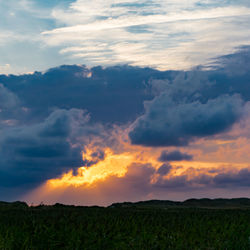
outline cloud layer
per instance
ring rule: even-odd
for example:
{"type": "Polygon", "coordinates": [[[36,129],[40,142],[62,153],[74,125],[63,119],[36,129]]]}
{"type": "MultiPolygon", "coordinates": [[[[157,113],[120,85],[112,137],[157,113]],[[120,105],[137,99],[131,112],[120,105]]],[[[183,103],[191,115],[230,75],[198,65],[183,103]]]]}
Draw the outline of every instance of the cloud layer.
{"type": "Polygon", "coordinates": [[[205,192],[207,197],[233,197],[238,196],[244,194],[245,195],[249,189],[250,173],[249,169],[242,169],[238,171],[228,171],[222,172],[218,169],[213,175],[209,174],[202,174],[197,171],[192,178],[186,173],[176,176],[171,176],[171,166],[164,165],[157,171],[151,164],[142,164],[134,163],[129,166],[126,175],[121,177],[115,176],[110,176],[105,180],[97,182],[94,186],[78,185],[61,186],[54,188],[48,183],[26,196],[25,199],[31,202],[38,203],[42,200],[46,203],[53,204],[59,202],[68,204],[101,205],[109,205],[115,202],[134,201],[150,199],[165,199],[182,200],[188,197],[204,197],[205,192]]]}
{"type": "Polygon", "coordinates": [[[53,17],[64,26],[43,32],[45,42],[51,46],[65,46],[60,52],[75,58],[82,59],[91,64],[100,64],[127,63],[133,65],[155,67],[159,69],[182,69],[206,63],[209,59],[232,51],[234,47],[249,43],[249,37],[246,31],[247,27],[243,24],[249,19],[250,13],[249,6],[242,2],[237,5],[227,2],[219,3],[213,0],[205,1],[198,0],[190,1],[164,1],[158,0],[150,1],[106,1],[104,5],[103,1],[91,1],[79,0],[72,3],[68,9],[54,8],[53,17]]]}
{"type": "Polygon", "coordinates": [[[1,186],[20,186],[24,185],[28,186],[42,182],[47,179],[55,176],[68,169],[81,166],[81,149],[78,147],[71,147],[70,137],[73,132],[74,123],[80,122],[74,119],[82,119],[81,124],[85,124],[86,120],[82,111],[72,109],[68,111],[64,110],[58,110],[51,113],[45,121],[29,126],[25,125],[12,128],[2,128],[0,144],[2,149],[1,154],[0,168],[1,174],[1,186]]]}
{"type": "MultiPolygon", "coordinates": [[[[42,72],[20,75],[0,75],[0,148],[0,188],[0,199],[11,199],[50,180],[60,179],[62,174],[69,173],[65,183],[68,200],[71,194],[79,189],[69,186],[71,179],[81,183],[83,177],[89,180],[94,179],[92,175],[85,177],[86,173],[92,173],[98,180],[95,191],[103,190],[111,193],[118,197],[115,187],[121,185],[124,200],[128,197],[135,198],[154,196],[164,197],[164,191],[179,192],[186,188],[191,194],[201,186],[205,192],[206,188],[226,190],[235,187],[239,189],[248,189],[249,135],[250,99],[249,90],[250,76],[247,65],[249,64],[249,47],[244,46],[236,53],[217,58],[209,70],[201,67],[190,71],[160,71],[153,69],[128,66],[100,67],[89,68],[82,65],[62,66],[42,72]],[[108,167],[102,162],[108,161],[108,167]],[[98,168],[92,167],[99,163],[98,168]],[[131,192],[136,193],[129,197],[131,192]]],[[[90,187],[84,183],[82,192],[89,197],[93,194],[90,187]],[[83,188],[87,188],[86,194],[83,188]]]]}
{"type": "Polygon", "coordinates": [[[143,67],[147,66],[163,70],[172,69],[189,69],[194,66],[208,64],[213,58],[234,52],[236,47],[250,44],[249,28],[250,12],[250,7],[247,1],[216,1],[212,0],[172,1],[153,0],[153,1],[108,0],[104,2],[97,0],[92,1],[80,0],[45,1],[39,0],[13,0],[1,3],[0,10],[3,17],[0,26],[0,47],[1,51],[0,68],[1,73],[21,73],[41,70],[63,64],[87,64],[91,66],[102,65],[108,66],[118,64],[126,64],[143,67]]]}
{"type": "Polygon", "coordinates": [[[179,103],[174,102],[168,95],[163,94],[146,105],[146,113],[136,121],[130,134],[131,141],[135,144],[140,144],[146,146],[184,146],[197,137],[211,136],[224,131],[229,128],[240,118],[242,109],[243,107],[241,98],[238,96],[221,96],[215,99],[211,99],[205,103],[198,101],[179,103]]]}
{"type": "Polygon", "coordinates": [[[181,161],[185,160],[188,161],[193,159],[193,156],[189,154],[185,153],[183,153],[177,150],[173,151],[169,151],[163,150],[159,158],[158,159],[158,160],[163,162],[172,161],[181,161]]]}

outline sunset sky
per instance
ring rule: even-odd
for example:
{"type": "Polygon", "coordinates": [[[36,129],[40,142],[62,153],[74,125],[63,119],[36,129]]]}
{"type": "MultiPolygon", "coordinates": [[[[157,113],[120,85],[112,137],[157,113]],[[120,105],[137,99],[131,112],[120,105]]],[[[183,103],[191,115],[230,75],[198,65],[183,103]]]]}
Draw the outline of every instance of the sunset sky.
{"type": "Polygon", "coordinates": [[[250,197],[250,5],[249,0],[156,0],[148,1],[118,0],[94,1],[80,0],[0,0],[0,200],[20,200],[35,204],[44,203],[49,204],[60,203],[84,205],[108,205],[114,202],[160,199],[183,200],[189,198],[250,197]]]}

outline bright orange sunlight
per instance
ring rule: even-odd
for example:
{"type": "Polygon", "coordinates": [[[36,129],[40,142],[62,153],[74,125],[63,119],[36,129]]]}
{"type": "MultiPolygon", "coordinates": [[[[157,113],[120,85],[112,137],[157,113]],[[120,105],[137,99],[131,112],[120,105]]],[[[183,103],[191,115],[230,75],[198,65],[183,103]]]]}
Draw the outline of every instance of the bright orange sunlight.
{"type": "MultiPolygon", "coordinates": [[[[132,163],[149,164],[156,169],[160,167],[162,163],[157,161],[157,154],[151,151],[131,150],[119,153],[114,153],[112,149],[108,148],[103,150],[105,155],[104,159],[98,160],[93,155],[98,149],[94,147],[89,146],[85,151],[82,156],[83,160],[92,161],[97,161],[89,167],[85,166],[79,167],[75,175],[72,170],[64,174],[60,177],[55,179],[48,180],[46,184],[49,189],[53,189],[62,187],[65,188],[68,186],[78,187],[79,186],[90,186],[95,185],[98,181],[102,181],[111,176],[122,177],[126,175],[128,168],[132,163]]],[[[234,164],[233,167],[229,164],[225,162],[220,162],[218,165],[218,162],[203,162],[197,161],[187,162],[183,161],[181,162],[172,162],[172,170],[169,177],[172,176],[177,176],[181,175],[186,174],[191,178],[198,175],[202,173],[204,174],[215,175],[208,170],[214,169],[218,169],[219,165],[222,172],[226,169],[236,170],[247,166],[244,164],[234,164]]]]}
{"type": "MultiPolygon", "coordinates": [[[[114,176],[121,177],[125,175],[127,171],[127,167],[134,163],[146,163],[140,156],[139,158],[138,152],[124,152],[119,154],[115,154],[109,147],[104,150],[105,158],[92,165],[89,167],[84,166],[79,168],[76,175],[73,174],[73,171],[69,171],[68,173],[63,174],[60,178],[48,180],[47,183],[51,188],[63,187],[68,186],[76,186],[86,185],[88,186],[93,184],[98,181],[103,180],[109,176],[114,176]]],[[[97,148],[87,148],[83,154],[83,159],[89,161],[93,160],[92,156],[96,149],[97,148]]],[[[147,163],[153,163],[153,159],[147,158],[147,163]]]]}
{"type": "MultiPolygon", "coordinates": [[[[204,176],[214,177],[219,174],[227,173],[232,174],[236,174],[242,169],[249,168],[247,151],[249,148],[249,140],[245,141],[239,138],[233,141],[224,141],[216,138],[213,140],[199,140],[192,144],[192,147],[179,149],[180,151],[194,156],[193,161],[178,161],[162,162],[158,159],[163,151],[173,152],[177,148],[156,148],[131,145],[127,139],[124,131],[116,130],[112,135],[116,140],[117,144],[112,144],[112,147],[102,146],[106,144],[96,139],[84,146],[82,155],[83,165],[77,169],[66,172],[56,178],[48,180],[40,186],[25,195],[23,199],[37,205],[42,201],[48,204],[52,204],[56,202],[61,202],[69,204],[84,204],[92,205],[97,204],[106,205],[116,201],[149,199],[153,197],[172,197],[170,191],[155,188],[159,182],[170,182],[182,177],[188,181],[204,176]],[[144,180],[145,176],[143,171],[148,171],[147,185],[151,186],[150,192],[144,191],[140,194],[137,183],[144,180]],[[157,170],[164,164],[170,164],[170,169],[164,174],[160,174],[157,170]],[[237,150],[238,148],[245,153],[241,154],[237,150]],[[148,166],[152,170],[146,170],[148,166]]],[[[176,199],[177,192],[172,195],[176,199]]]]}

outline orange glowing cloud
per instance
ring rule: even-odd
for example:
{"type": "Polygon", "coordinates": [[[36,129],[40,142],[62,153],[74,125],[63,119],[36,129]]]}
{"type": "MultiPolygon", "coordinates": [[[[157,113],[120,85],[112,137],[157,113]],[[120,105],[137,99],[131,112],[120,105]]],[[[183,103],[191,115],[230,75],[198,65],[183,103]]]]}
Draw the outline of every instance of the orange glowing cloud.
{"type": "MultiPolygon", "coordinates": [[[[113,202],[129,200],[153,199],[157,198],[164,199],[183,199],[193,197],[202,197],[207,196],[213,197],[220,194],[224,197],[237,196],[237,188],[224,188],[216,184],[216,178],[238,178],[240,183],[242,175],[250,173],[249,158],[249,153],[250,140],[246,137],[238,137],[237,134],[242,134],[242,129],[238,123],[231,131],[219,136],[215,136],[210,138],[197,140],[188,147],[178,149],[183,152],[188,153],[194,156],[192,161],[173,161],[164,163],[158,160],[162,150],[166,150],[166,148],[155,148],[131,145],[127,137],[127,131],[117,128],[112,131],[111,137],[115,138],[115,143],[109,147],[102,141],[91,141],[89,145],[85,146],[82,154],[83,162],[91,162],[91,164],[79,167],[76,172],[70,171],[57,178],[48,180],[41,186],[24,197],[25,201],[37,203],[43,202],[52,204],[56,202],[61,202],[70,204],[91,205],[107,205],[113,202]],[[165,164],[169,169],[163,174],[158,170],[165,164]],[[100,157],[95,152],[102,152],[104,157],[100,157]]],[[[241,190],[240,194],[248,193],[250,189],[246,186],[241,190]]],[[[168,147],[167,151],[178,150],[173,147],[168,147]]]]}
{"type": "MultiPolygon", "coordinates": [[[[119,201],[144,199],[161,198],[170,199],[175,192],[175,197],[185,197],[185,186],[185,182],[193,182],[204,176],[207,178],[213,178],[219,174],[228,173],[237,174],[240,170],[248,167],[247,164],[240,163],[232,165],[226,162],[213,162],[191,161],[171,162],[169,171],[162,175],[157,171],[164,163],[157,161],[161,149],[145,148],[125,144],[127,151],[118,153],[109,148],[103,149],[105,157],[101,159],[89,167],[84,166],[79,168],[76,174],[71,171],[62,175],[61,177],[49,180],[43,185],[23,198],[27,201],[37,203],[43,202],[52,204],[56,202],[61,202],[70,204],[91,205],[99,204],[100,205],[107,205],[113,202],[119,201]],[[174,185],[180,185],[176,188],[184,188],[178,195],[173,189],[174,185]]],[[[83,160],[93,161],[94,153],[99,149],[91,145],[85,148],[83,155],[83,160]]],[[[204,189],[204,184],[195,183],[191,185],[196,188],[203,187],[204,189]]],[[[193,196],[196,191],[192,190],[193,196]]]]}
{"type": "MultiPolygon", "coordinates": [[[[126,173],[127,167],[129,165],[134,161],[134,156],[126,152],[121,154],[113,154],[112,150],[108,148],[104,150],[105,154],[105,159],[101,160],[94,164],[90,167],[80,167],[77,172],[77,175],[73,175],[73,171],[67,172],[69,173],[63,174],[61,178],[56,179],[48,180],[48,184],[55,188],[59,186],[63,186],[67,185],[70,186],[91,185],[98,181],[103,180],[109,176],[112,175],[120,177],[126,173]]],[[[91,149],[86,149],[87,153],[88,154],[84,155],[85,159],[91,160],[91,149]]]]}

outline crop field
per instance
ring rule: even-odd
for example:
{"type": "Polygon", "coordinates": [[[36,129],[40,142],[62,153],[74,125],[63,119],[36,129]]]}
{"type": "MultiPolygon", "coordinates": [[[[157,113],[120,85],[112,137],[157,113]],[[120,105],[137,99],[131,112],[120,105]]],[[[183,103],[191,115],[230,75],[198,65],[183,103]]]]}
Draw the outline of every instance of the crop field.
{"type": "Polygon", "coordinates": [[[0,249],[15,249],[19,250],[24,249],[96,249],[146,249],[150,250],[155,249],[240,249],[238,250],[250,249],[250,209],[196,208],[171,207],[165,208],[130,206],[127,207],[117,206],[107,208],[97,207],[84,207],[64,206],[62,205],[29,207],[21,203],[16,205],[12,205],[0,206],[0,249]]]}

